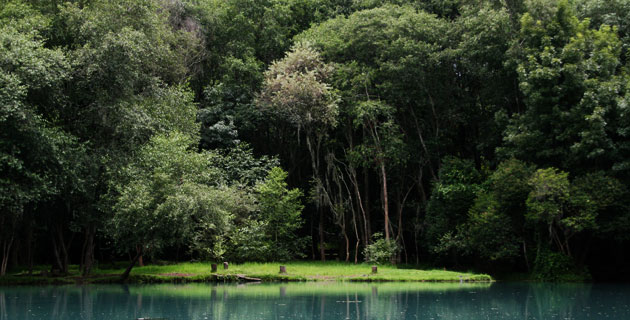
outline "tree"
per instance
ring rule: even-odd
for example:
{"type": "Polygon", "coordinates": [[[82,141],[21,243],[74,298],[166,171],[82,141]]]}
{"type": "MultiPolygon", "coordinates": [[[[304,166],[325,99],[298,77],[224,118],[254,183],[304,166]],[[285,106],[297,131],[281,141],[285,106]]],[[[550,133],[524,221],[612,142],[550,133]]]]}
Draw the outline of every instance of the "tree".
{"type": "Polygon", "coordinates": [[[202,61],[201,71],[192,80],[191,85],[201,98],[202,146],[206,148],[216,145],[217,135],[228,139],[235,131],[229,129],[231,121],[238,130],[238,139],[248,141],[257,149],[269,150],[269,146],[260,136],[261,131],[272,130],[264,120],[264,117],[254,103],[256,93],[260,91],[264,78],[263,72],[274,61],[281,59],[293,44],[293,37],[313,24],[323,20],[343,10],[338,4],[344,1],[314,0],[282,0],[278,1],[260,0],[231,0],[227,1],[216,1],[186,2],[184,6],[186,21],[194,21],[204,38],[205,52],[202,61]]]}
{"type": "Polygon", "coordinates": [[[487,263],[503,262],[512,260],[519,255],[519,250],[520,240],[515,234],[511,218],[499,210],[499,206],[492,193],[482,192],[477,196],[473,205],[469,210],[467,218],[465,222],[457,226],[456,231],[449,231],[442,235],[439,243],[434,250],[438,253],[444,253],[455,252],[460,255],[465,256],[473,256],[478,257],[480,261],[484,261],[487,267],[487,263]]]}
{"type": "MultiPolygon", "coordinates": [[[[468,212],[474,203],[478,193],[480,191],[481,175],[475,168],[471,161],[450,157],[446,157],[443,161],[439,173],[439,180],[434,183],[431,197],[427,206],[425,221],[425,235],[429,248],[437,248],[440,242],[440,239],[466,221],[468,212]]],[[[438,252],[445,252],[442,248],[438,252]]]]}
{"type": "Polygon", "coordinates": [[[230,246],[230,239],[235,229],[239,227],[236,223],[244,218],[251,217],[259,208],[254,195],[250,190],[240,188],[236,186],[218,186],[191,185],[190,189],[176,195],[172,200],[165,204],[171,212],[178,212],[182,215],[190,215],[188,235],[183,237],[187,240],[183,243],[195,257],[205,260],[217,261],[232,254],[229,250],[235,249],[230,246]]]}
{"type": "MultiPolygon", "coordinates": [[[[324,63],[318,51],[305,42],[299,42],[291,48],[284,59],[274,62],[266,73],[264,87],[258,99],[259,104],[273,113],[283,117],[299,129],[303,129],[310,133],[321,131],[325,132],[326,128],[331,128],[335,126],[337,121],[337,97],[334,91],[327,82],[332,74],[333,68],[331,64],[324,63]]],[[[307,134],[307,139],[313,139],[312,134],[307,134]]]]}
{"type": "Polygon", "coordinates": [[[303,196],[301,190],[297,189],[288,189],[286,181],[287,173],[278,167],[274,167],[269,173],[266,179],[255,186],[256,195],[260,208],[260,220],[266,224],[264,230],[270,242],[269,260],[275,261],[288,260],[302,255],[302,250],[304,249],[305,239],[297,236],[296,232],[299,230],[303,223],[301,216],[303,208],[300,198],[303,196]]]}
{"type": "Polygon", "coordinates": [[[504,134],[505,145],[499,152],[543,165],[552,165],[564,170],[615,170],[623,172],[626,166],[625,143],[621,114],[623,109],[622,100],[626,76],[622,72],[620,61],[621,44],[613,28],[604,25],[598,30],[590,29],[588,20],[578,20],[568,1],[559,1],[556,6],[545,6],[532,13],[526,13],[521,20],[521,45],[517,45],[519,83],[527,108],[523,113],[514,115],[504,134]]]}
{"type": "MultiPolygon", "coordinates": [[[[79,164],[80,153],[84,151],[76,138],[59,128],[56,124],[41,116],[41,112],[58,107],[55,103],[60,97],[59,93],[61,85],[69,76],[69,65],[64,54],[59,50],[53,50],[45,47],[39,32],[47,22],[43,17],[30,11],[27,6],[11,3],[3,10],[25,13],[26,18],[9,20],[0,29],[0,55],[4,58],[0,62],[0,168],[2,175],[0,182],[0,217],[2,228],[1,244],[3,253],[0,274],[4,275],[7,269],[8,258],[25,211],[33,212],[38,203],[60,195],[65,191],[79,189],[80,179],[78,172],[74,166],[79,164]]],[[[30,225],[33,214],[29,214],[29,220],[24,224],[30,225]]],[[[66,272],[67,268],[62,267],[62,271],[66,272]]]]}
{"type": "Polygon", "coordinates": [[[158,1],[118,1],[95,1],[85,6],[75,3],[66,3],[58,8],[52,22],[50,44],[62,48],[72,60],[72,82],[65,86],[63,92],[66,97],[63,108],[56,108],[56,114],[47,115],[58,120],[68,132],[87,142],[90,168],[84,178],[89,188],[72,199],[65,199],[66,204],[72,201],[83,204],[81,208],[72,212],[60,209],[55,211],[60,215],[71,215],[73,222],[84,235],[84,244],[81,256],[81,268],[84,274],[88,274],[94,261],[94,245],[97,232],[110,217],[110,204],[105,196],[108,186],[130,159],[129,155],[147,142],[153,134],[177,130],[186,134],[195,134],[199,127],[195,123],[196,107],[193,102],[194,96],[184,83],[196,55],[199,44],[193,30],[177,30],[169,22],[169,11],[165,3],[158,1]]]}
{"type": "MultiPolygon", "coordinates": [[[[361,197],[368,221],[362,229],[369,230],[371,168],[375,168],[382,190],[383,182],[387,182],[388,204],[384,206],[383,192],[378,196],[381,208],[397,208],[398,224],[388,224],[385,236],[398,226],[397,238],[402,238],[402,230],[413,213],[416,221],[421,221],[428,199],[432,182],[437,179],[441,159],[448,154],[475,159],[475,166],[481,166],[483,157],[492,158],[496,145],[501,142],[497,137],[502,124],[494,121],[494,113],[503,108],[512,110],[517,101],[513,86],[515,73],[504,67],[513,30],[509,15],[505,10],[495,9],[488,5],[470,6],[448,20],[418,9],[428,3],[401,1],[374,2],[362,1],[355,4],[362,9],[345,16],[338,16],[308,30],[297,37],[298,41],[308,41],[318,48],[325,59],[336,64],[333,86],[340,95],[340,127],[333,141],[337,144],[334,158],[344,160],[348,166],[358,166],[350,160],[364,148],[373,160],[380,158],[386,161],[361,161],[363,178],[361,197]],[[374,139],[374,128],[380,128],[380,139],[389,136],[390,142],[380,144],[391,149],[377,152],[378,139],[374,139]],[[377,162],[384,163],[386,179],[382,180],[383,172],[377,162]]],[[[356,181],[350,172],[348,181],[356,181]]]]}
{"type": "Polygon", "coordinates": [[[510,216],[505,212],[501,212],[498,204],[491,194],[480,194],[477,198],[474,205],[470,208],[468,220],[464,225],[466,229],[464,234],[468,236],[469,245],[475,252],[479,252],[481,258],[489,259],[491,261],[508,261],[517,257],[520,253],[520,246],[522,240],[515,231],[514,225],[510,216]]]}
{"type": "Polygon", "coordinates": [[[463,255],[479,257],[478,262],[488,265],[484,262],[508,262],[513,261],[521,255],[520,249],[521,245],[525,262],[529,270],[527,246],[528,235],[525,229],[526,200],[531,190],[529,181],[535,169],[520,160],[511,159],[501,163],[487,178],[479,187],[479,191],[472,205],[469,209],[466,221],[457,226],[456,232],[452,231],[443,236],[438,247],[440,252],[447,252],[452,249],[457,250],[463,255]]]}
{"type": "Polygon", "coordinates": [[[587,196],[592,204],[596,213],[594,230],[576,240],[579,250],[574,250],[580,253],[575,257],[578,264],[583,265],[591,252],[591,248],[595,248],[599,245],[592,242],[605,240],[605,242],[614,241],[616,250],[623,250],[623,243],[629,239],[630,223],[630,214],[628,210],[628,189],[622,182],[606,173],[601,172],[594,172],[575,178],[573,182],[575,189],[587,196]]]}
{"type": "MultiPolygon", "coordinates": [[[[306,143],[311,157],[312,177],[317,182],[320,178],[320,153],[322,141],[328,130],[336,125],[338,112],[337,95],[327,82],[333,71],[332,65],[324,63],[318,52],[305,42],[298,42],[291,50],[284,59],[274,62],[265,74],[265,80],[263,88],[258,98],[258,104],[264,109],[287,121],[297,128],[299,137],[299,130],[305,130],[306,143]]],[[[321,206],[317,206],[320,213],[320,220],[319,231],[321,260],[325,260],[323,232],[323,212],[321,206]]]]}
{"type": "Polygon", "coordinates": [[[604,25],[615,27],[618,36],[622,43],[622,52],[621,59],[627,62],[627,53],[630,48],[630,24],[628,24],[630,17],[630,2],[623,0],[610,0],[606,1],[600,0],[579,0],[575,2],[577,14],[580,19],[590,19],[590,25],[594,28],[599,28],[604,25]]]}
{"type": "Polygon", "coordinates": [[[588,195],[571,185],[568,178],[568,173],[560,171],[554,168],[538,169],[531,178],[530,183],[532,190],[527,199],[527,212],[526,217],[528,221],[541,225],[546,229],[549,242],[554,244],[561,253],[569,257],[573,256],[570,240],[577,234],[583,231],[595,228],[595,220],[597,213],[593,204],[588,195]]]}
{"type": "Polygon", "coordinates": [[[378,170],[381,182],[381,194],[384,217],[384,226],[385,242],[390,241],[389,210],[389,200],[387,179],[387,167],[400,165],[401,163],[405,162],[406,154],[402,135],[398,126],[393,120],[393,109],[385,104],[369,100],[358,105],[355,110],[355,126],[364,128],[368,133],[368,137],[364,143],[356,147],[351,157],[355,157],[354,162],[362,163],[367,166],[375,166],[378,170]]]}
{"type": "Polygon", "coordinates": [[[167,136],[159,135],[151,139],[149,143],[140,150],[135,162],[125,168],[125,181],[116,182],[112,187],[116,191],[115,198],[114,215],[110,221],[108,230],[119,250],[126,252],[133,250],[136,254],[127,270],[121,275],[125,279],[141,255],[157,252],[168,245],[185,243],[192,235],[197,224],[193,221],[200,221],[199,227],[206,231],[211,230],[213,235],[219,235],[227,230],[230,220],[230,213],[219,206],[231,202],[220,195],[230,191],[219,186],[212,186],[218,177],[216,170],[211,167],[207,154],[190,151],[193,140],[185,135],[174,132],[167,136]]]}

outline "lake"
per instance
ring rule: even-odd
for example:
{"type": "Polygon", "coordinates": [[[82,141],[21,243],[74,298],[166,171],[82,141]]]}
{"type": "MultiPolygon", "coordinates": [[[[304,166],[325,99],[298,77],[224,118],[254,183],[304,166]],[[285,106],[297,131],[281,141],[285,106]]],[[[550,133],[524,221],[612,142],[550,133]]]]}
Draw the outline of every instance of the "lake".
{"type": "Polygon", "coordinates": [[[506,283],[469,284],[449,283],[334,283],[305,283],[226,285],[193,284],[119,285],[0,287],[0,320],[79,319],[105,320],[150,318],[155,319],[344,319],[470,319],[630,319],[630,285],[600,284],[552,284],[506,283]]]}

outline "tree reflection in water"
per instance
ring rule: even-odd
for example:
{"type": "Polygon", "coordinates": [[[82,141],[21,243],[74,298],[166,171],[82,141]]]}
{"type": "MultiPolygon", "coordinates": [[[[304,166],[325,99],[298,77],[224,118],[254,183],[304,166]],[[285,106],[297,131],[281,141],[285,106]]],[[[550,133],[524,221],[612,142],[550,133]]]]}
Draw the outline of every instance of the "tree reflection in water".
{"type": "Polygon", "coordinates": [[[418,319],[542,319],[546,318],[585,319],[593,318],[630,319],[630,285],[582,284],[447,284],[401,283],[367,284],[345,283],[298,283],[274,285],[261,284],[253,285],[231,285],[215,286],[202,284],[125,286],[116,285],[102,286],[10,287],[0,287],[0,320],[36,320],[43,319],[58,320],[81,319],[89,320],[154,318],[175,319],[240,319],[354,319],[358,320],[379,319],[397,320],[418,319]]]}

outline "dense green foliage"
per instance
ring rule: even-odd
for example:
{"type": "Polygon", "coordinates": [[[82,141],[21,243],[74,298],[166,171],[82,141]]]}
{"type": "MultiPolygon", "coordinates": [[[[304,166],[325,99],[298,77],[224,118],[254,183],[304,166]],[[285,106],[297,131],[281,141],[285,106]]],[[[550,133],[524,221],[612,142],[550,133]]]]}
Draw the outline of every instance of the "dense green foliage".
{"type": "Polygon", "coordinates": [[[129,258],[132,265],[145,259],[236,261],[276,261],[300,258],[431,264],[438,267],[477,268],[492,272],[533,272],[538,279],[562,280],[592,277],[628,276],[630,232],[630,40],[628,0],[391,1],[299,0],[98,0],[55,2],[31,0],[0,1],[0,240],[2,255],[0,274],[17,265],[48,263],[64,274],[76,262],[87,275],[95,264],[129,258]]]}

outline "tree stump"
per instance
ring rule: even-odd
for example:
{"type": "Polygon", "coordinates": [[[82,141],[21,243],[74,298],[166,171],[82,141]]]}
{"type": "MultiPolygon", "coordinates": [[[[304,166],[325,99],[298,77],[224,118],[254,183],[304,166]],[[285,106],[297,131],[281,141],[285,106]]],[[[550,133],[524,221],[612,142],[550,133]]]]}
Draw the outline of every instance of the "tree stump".
{"type": "Polygon", "coordinates": [[[278,268],[280,269],[279,273],[281,274],[285,274],[287,273],[286,268],[286,266],[282,266],[282,265],[278,268]]]}
{"type": "Polygon", "coordinates": [[[377,266],[372,266],[372,274],[377,274],[377,266]]]}
{"type": "Polygon", "coordinates": [[[229,266],[228,262],[224,262],[223,264],[224,270],[227,270],[229,266]]]}
{"type": "Polygon", "coordinates": [[[217,265],[218,264],[211,264],[211,271],[212,273],[216,273],[218,268],[217,265]]]}

